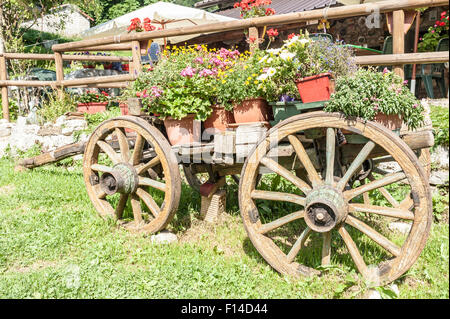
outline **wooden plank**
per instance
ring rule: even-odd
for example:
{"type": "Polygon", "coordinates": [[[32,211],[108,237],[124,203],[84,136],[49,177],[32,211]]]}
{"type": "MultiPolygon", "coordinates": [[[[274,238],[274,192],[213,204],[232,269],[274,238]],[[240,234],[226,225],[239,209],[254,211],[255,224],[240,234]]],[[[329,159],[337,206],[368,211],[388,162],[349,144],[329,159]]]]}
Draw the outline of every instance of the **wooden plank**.
{"type": "Polygon", "coordinates": [[[93,77],[83,78],[67,80],[63,80],[62,83],[65,86],[69,86],[82,85],[100,83],[118,82],[131,81],[135,80],[134,76],[127,74],[122,75],[105,76],[93,77]]]}
{"type": "Polygon", "coordinates": [[[259,38],[258,29],[255,27],[250,27],[248,31],[248,35],[250,51],[253,54],[259,47],[259,38]]]}
{"type": "MultiPolygon", "coordinates": [[[[56,44],[52,46],[52,51],[69,51],[78,48],[125,42],[129,42],[135,40],[144,40],[194,34],[200,34],[208,32],[222,32],[226,31],[247,29],[251,27],[260,27],[304,22],[312,20],[318,20],[323,18],[324,12],[321,8],[321,10],[314,10],[262,17],[223,22],[216,22],[209,24],[187,27],[126,34],[119,36],[110,36],[97,39],[93,39],[61,44],[56,44]]],[[[327,19],[339,19],[348,17],[365,16],[376,8],[380,14],[397,10],[413,9],[423,7],[448,6],[448,0],[399,0],[397,1],[382,1],[375,4],[371,3],[330,8],[327,11],[327,19]]]]}

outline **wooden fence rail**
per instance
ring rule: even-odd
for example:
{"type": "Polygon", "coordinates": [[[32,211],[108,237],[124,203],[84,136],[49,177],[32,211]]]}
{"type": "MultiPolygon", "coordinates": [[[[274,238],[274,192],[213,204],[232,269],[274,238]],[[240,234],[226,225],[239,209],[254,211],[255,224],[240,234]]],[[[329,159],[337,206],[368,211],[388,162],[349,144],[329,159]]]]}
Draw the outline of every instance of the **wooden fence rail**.
{"type": "MultiPolygon", "coordinates": [[[[273,26],[280,26],[318,20],[324,18],[335,19],[393,12],[393,54],[356,57],[356,63],[360,65],[392,65],[396,73],[403,77],[403,65],[408,63],[417,64],[445,62],[449,60],[448,52],[404,53],[404,11],[424,7],[448,6],[448,0],[389,0],[380,2],[321,9],[280,15],[224,22],[188,27],[127,34],[53,45],[54,54],[32,54],[6,53],[0,56],[0,84],[2,96],[2,102],[3,118],[9,119],[9,105],[7,91],[7,86],[47,86],[56,87],[62,96],[64,87],[124,87],[128,85],[128,81],[134,81],[141,71],[141,53],[140,41],[184,35],[201,34],[209,34],[248,29],[249,34],[258,38],[258,27],[273,26]],[[63,60],[69,61],[124,62],[130,62],[129,75],[95,77],[69,80],[64,80],[63,67],[63,60]],[[8,80],[6,64],[7,59],[55,60],[57,81],[30,81],[8,80]],[[67,55],[63,52],[88,51],[131,51],[132,57],[82,55],[67,55]]],[[[251,51],[256,50],[258,41],[254,41],[254,44],[250,47],[251,51]]]]}

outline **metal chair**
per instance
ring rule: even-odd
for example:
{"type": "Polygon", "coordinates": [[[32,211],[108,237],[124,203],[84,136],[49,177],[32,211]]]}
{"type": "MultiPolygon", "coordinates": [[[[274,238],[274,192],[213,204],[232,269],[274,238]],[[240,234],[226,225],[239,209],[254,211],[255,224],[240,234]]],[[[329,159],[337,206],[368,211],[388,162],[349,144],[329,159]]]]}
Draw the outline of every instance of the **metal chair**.
{"type": "MultiPolygon", "coordinates": [[[[426,65],[421,65],[421,70],[420,77],[422,78],[428,96],[433,99],[434,98],[433,83],[433,78],[437,83],[441,93],[444,98],[447,91],[445,81],[445,67],[444,63],[436,63],[431,65],[431,72],[429,73],[426,72],[426,65]]],[[[435,51],[449,51],[449,38],[444,38],[439,41],[435,51]]]]}

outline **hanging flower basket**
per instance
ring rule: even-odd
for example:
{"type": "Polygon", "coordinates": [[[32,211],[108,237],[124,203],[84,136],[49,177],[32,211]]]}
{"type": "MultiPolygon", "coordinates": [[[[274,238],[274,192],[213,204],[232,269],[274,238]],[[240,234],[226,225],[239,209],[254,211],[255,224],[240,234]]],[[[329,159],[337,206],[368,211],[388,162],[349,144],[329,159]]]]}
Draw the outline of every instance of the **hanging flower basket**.
{"type": "Polygon", "coordinates": [[[317,75],[306,77],[295,81],[302,101],[304,103],[323,101],[329,100],[330,97],[334,90],[334,82],[331,73],[322,73],[317,75]]]}

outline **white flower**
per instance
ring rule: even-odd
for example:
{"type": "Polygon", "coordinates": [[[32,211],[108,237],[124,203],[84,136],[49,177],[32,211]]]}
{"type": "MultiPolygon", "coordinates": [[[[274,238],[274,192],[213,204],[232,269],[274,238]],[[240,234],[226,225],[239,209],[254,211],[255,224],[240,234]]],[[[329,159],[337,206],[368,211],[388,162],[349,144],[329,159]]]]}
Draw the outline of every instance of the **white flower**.
{"type": "Polygon", "coordinates": [[[266,55],[260,59],[259,62],[259,63],[263,63],[267,61],[265,60],[267,60],[269,56],[267,55],[266,55]]]}
{"type": "Polygon", "coordinates": [[[302,44],[303,47],[307,42],[308,44],[310,41],[310,39],[303,38],[298,41],[302,44]]]}
{"type": "Polygon", "coordinates": [[[286,51],[284,51],[280,53],[280,58],[285,61],[292,60],[295,56],[297,54],[286,51]]]}
{"type": "Polygon", "coordinates": [[[279,54],[279,53],[281,50],[281,48],[276,48],[278,49],[268,49],[267,52],[272,53],[275,55],[279,54]]]}
{"type": "Polygon", "coordinates": [[[269,65],[273,60],[273,58],[270,58],[266,61],[269,65]]]}
{"type": "Polygon", "coordinates": [[[272,67],[270,67],[267,71],[267,75],[270,77],[274,75],[276,73],[276,69],[272,67]]]}
{"type": "Polygon", "coordinates": [[[268,78],[268,74],[264,73],[260,75],[257,79],[257,80],[262,81],[266,80],[268,78]]]}

